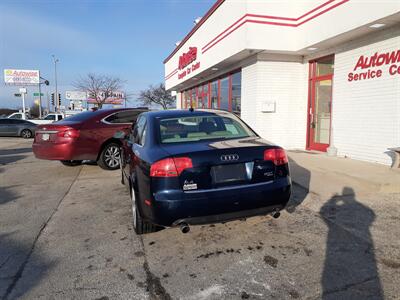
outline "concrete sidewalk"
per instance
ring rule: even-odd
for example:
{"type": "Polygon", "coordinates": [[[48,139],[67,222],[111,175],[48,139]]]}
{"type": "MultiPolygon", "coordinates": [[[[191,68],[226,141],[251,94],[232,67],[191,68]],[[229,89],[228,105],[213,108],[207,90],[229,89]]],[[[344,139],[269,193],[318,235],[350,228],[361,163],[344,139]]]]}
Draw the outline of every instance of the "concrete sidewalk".
{"type": "Polygon", "coordinates": [[[350,187],[359,195],[365,195],[373,193],[400,193],[400,170],[394,170],[387,166],[344,158],[334,157],[330,157],[323,153],[299,151],[288,151],[293,182],[301,186],[311,192],[325,197],[329,197],[335,194],[341,194],[344,187],[350,187]]]}

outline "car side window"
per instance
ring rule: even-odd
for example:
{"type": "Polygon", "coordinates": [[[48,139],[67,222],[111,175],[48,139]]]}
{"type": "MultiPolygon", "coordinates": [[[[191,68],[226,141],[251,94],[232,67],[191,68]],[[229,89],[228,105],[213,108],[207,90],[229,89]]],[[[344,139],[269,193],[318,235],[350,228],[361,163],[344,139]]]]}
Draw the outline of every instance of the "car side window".
{"type": "Polygon", "coordinates": [[[49,115],[45,117],[44,120],[55,120],[55,115],[49,115]]]}
{"type": "Polygon", "coordinates": [[[9,124],[22,124],[23,122],[23,120],[15,119],[10,119],[9,124]]]}
{"type": "Polygon", "coordinates": [[[115,124],[122,123],[131,123],[135,122],[138,116],[141,112],[140,111],[136,111],[131,110],[127,111],[123,111],[115,113],[105,118],[105,121],[111,123],[115,124]]]}
{"type": "Polygon", "coordinates": [[[144,116],[140,117],[135,126],[133,132],[133,142],[140,145],[144,145],[142,143],[142,138],[143,132],[145,128],[146,120],[144,116]]]}
{"type": "Polygon", "coordinates": [[[141,135],[139,143],[142,146],[144,146],[145,142],[146,135],[147,129],[147,123],[145,123],[142,134],[141,135]]]}

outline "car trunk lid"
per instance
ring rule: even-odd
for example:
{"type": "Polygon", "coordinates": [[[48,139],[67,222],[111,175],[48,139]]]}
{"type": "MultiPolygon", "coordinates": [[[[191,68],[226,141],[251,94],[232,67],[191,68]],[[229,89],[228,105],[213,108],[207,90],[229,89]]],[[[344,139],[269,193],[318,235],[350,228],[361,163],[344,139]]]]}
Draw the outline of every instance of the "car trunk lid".
{"type": "Polygon", "coordinates": [[[54,124],[48,124],[38,125],[35,136],[35,143],[61,143],[66,142],[79,137],[79,129],[81,126],[80,122],[71,122],[63,121],[62,123],[54,124]]]}
{"type": "Polygon", "coordinates": [[[213,141],[206,141],[191,143],[167,144],[163,144],[162,147],[171,157],[186,157],[191,159],[193,167],[184,169],[179,175],[179,180],[180,188],[186,191],[193,190],[220,188],[228,186],[261,182],[274,181],[276,168],[274,162],[264,160],[264,150],[278,147],[258,137],[251,138],[247,138],[213,141]]]}

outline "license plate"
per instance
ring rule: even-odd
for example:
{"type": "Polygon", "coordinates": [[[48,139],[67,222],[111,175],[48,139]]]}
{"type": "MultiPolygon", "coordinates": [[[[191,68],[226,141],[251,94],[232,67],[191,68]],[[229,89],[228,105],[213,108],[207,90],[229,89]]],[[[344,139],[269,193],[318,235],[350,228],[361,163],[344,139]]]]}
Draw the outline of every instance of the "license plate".
{"type": "Polygon", "coordinates": [[[247,179],[246,170],[245,164],[233,164],[231,165],[227,165],[213,166],[211,172],[214,183],[225,183],[237,181],[243,181],[247,179]]]}
{"type": "Polygon", "coordinates": [[[46,134],[42,134],[42,140],[47,141],[48,141],[50,137],[49,134],[45,133],[46,134]]]}

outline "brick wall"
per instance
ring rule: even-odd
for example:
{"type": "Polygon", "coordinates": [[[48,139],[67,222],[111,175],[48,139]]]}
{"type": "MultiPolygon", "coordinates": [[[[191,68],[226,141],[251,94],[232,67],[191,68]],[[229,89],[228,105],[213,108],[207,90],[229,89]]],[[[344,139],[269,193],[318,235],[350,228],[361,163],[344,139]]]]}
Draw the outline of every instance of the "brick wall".
{"type": "MultiPolygon", "coordinates": [[[[340,52],[335,54],[335,64],[333,90],[333,101],[332,124],[334,132],[334,143],[338,150],[339,155],[357,159],[386,164],[390,164],[392,160],[386,152],[388,147],[400,146],[400,75],[390,76],[388,72],[390,65],[372,68],[371,70],[382,69],[383,77],[353,82],[348,82],[348,73],[353,71],[358,59],[362,55],[369,57],[376,52],[385,53],[400,49],[400,37],[397,36],[368,45],[357,47],[350,50],[340,52]]],[[[356,73],[367,71],[358,69],[356,73]]]]}
{"type": "Polygon", "coordinates": [[[306,64],[295,62],[265,61],[259,61],[242,69],[242,118],[260,134],[263,138],[289,149],[304,149],[306,144],[306,118],[307,96],[307,76],[308,68],[306,64]],[[276,103],[275,112],[262,112],[264,103],[276,103]]]}

